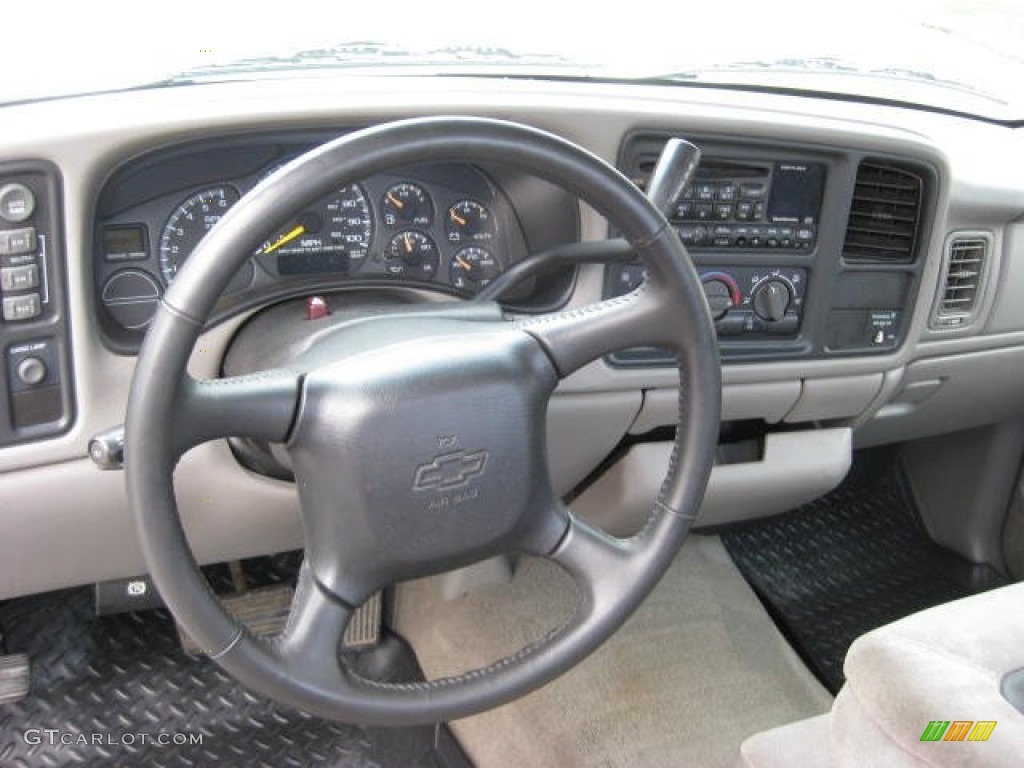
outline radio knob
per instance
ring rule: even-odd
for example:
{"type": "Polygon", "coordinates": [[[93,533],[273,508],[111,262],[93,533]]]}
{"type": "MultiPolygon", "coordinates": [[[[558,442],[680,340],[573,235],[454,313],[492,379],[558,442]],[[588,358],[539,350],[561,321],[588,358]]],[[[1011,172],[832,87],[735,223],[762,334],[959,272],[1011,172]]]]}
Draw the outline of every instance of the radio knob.
{"type": "Polygon", "coordinates": [[[714,321],[722,318],[735,304],[734,297],[737,289],[720,277],[715,277],[703,281],[703,290],[714,321]]]}
{"type": "Polygon", "coordinates": [[[792,291],[788,283],[780,279],[771,278],[759,284],[755,289],[752,296],[752,303],[754,311],[760,318],[768,322],[776,322],[783,319],[792,300],[792,291]]]}

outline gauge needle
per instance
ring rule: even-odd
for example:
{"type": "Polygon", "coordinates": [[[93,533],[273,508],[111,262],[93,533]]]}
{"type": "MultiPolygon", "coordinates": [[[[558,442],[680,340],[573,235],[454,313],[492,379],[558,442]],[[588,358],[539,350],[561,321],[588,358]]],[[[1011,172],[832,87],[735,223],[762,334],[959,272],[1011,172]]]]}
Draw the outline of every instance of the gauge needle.
{"type": "Polygon", "coordinates": [[[305,233],[306,229],[304,225],[300,224],[291,230],[283,235],[275,242],[270,246],[264,250],[264,254],[270,254],[284,245],[305,233]]]}
{"type": "Polygon", "coordinates": [[[463,269],[468,272],[472,270],[472,266],[461,257],[457,256],[456,255],[455,260],[459,266],[463,269]]]}
{"type": "Polygon", "coordinates": [[[395,197],[393,195],[391,192],[388,192],[386,196],[389,201],[398,209],[401,210],[405,208],[405,204],[403,203],[395,197]]]}
{"type": "Polygon", "coordinates": [[[463,227],[465,227],[467,223],[466,219],[460,216],[452,209],[450,212],[450,217],[458,224],[463,227]]]}
{"type": "Polygon", "coordinates": [[[411,242],[409,233],[405,233],[403,237],[404,246],[407,254],[412,253],[413,249],[411,242]]]}

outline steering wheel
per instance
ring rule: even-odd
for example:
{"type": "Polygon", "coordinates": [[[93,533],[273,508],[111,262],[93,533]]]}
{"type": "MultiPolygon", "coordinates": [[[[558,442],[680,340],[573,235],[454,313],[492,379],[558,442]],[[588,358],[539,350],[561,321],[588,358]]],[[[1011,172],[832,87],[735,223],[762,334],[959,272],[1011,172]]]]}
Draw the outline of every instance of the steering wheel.
{"type": "Polygon", "coordinates": [[[129,497],[152,578],[179,623],[226,671],[257,692],[325,718],[366,724],[411,725],[457,719],[507,702],[553,680],[592,652],[626,620],[657,583],[677,553],[700,504],[710,472],[719,428],[720,376],[715,335],[698,276],[673,228],[640,191],[615,169],[570,141],[514,123],[476,118],[428,118],[394,122],[353,133],[314,149],[276,172],[230,209],[197,248],[164,296],[138,357],[128,407],[125,454],[129,497]],[[616,299],[531,319],[506,318],[495,304],[487,312],[383,316],[344,327],[281,368],[233,378],[195,380],[185,369],[192,349],[223,288],[264,237],[296,210],[349,183],[402,166],[441,161],[505,163],[560,185],[586,201],[618,227],[646,267],[647,279],[637,290],[616,299]],[[578,606],[569,622],[543,639],[484,669],[428,682],[389,685],[365,679],[339,660],[339,641],[355,608],[380,589],[400,581],[450,570],[508,551],[550,558],[569,572],[577,586],[578,606]],[[630,539],[614,538],[573,515],[554,493],[548,474],[545,425],[548,400],[560,380],[612,350],[637,346],[671,348],[679,360],[680,417],[670,468],[645,528],[630,539]],[[283,443],[292,458],[303,518],[306,553],[284,633],[272,641],[256,639],[223,609],[195,564],[177,512],[171,477],[179,456],[197,444],[229,435],[283,443]]]}

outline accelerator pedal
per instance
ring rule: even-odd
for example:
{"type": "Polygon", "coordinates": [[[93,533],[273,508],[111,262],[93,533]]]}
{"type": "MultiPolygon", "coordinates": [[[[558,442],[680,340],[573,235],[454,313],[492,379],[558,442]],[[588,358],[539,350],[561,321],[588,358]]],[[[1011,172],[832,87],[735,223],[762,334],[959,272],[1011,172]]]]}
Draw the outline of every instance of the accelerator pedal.
{"type": "Polygon", "coordinates": [[[30,665],[28,655],[19,653],[0,656],[0,705],[17,701],[23,698],[28,694],[30,685],[30,665]]]}
{"type": "Polygon", "coordinates": [[[346,628],[342,642],[343,647],[348,650],[366,649],[377,645],[380,639],[382,608],[382,592],[377,592],[359,607],[352,616],[346,628]]]}

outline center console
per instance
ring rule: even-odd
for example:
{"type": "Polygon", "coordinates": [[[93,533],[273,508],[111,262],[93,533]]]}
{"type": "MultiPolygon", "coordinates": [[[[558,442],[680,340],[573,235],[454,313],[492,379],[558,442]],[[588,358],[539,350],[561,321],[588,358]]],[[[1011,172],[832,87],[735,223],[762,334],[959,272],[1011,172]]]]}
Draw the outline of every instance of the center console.
{"type": "MultiPolygon", "coordinates": [[[[933,185],[931,169],[898,159],[863,157],[852,151],[737,142],[726,139],[688,137],[702,149],[702,159],[693,181],[674,203],[669,219],[697,266],[725,360],[746,361],[872,353],[894,350],[904,339],[903,318],[916,290],[923,261],[917,251],[925,223],[923,214],[933,185]]],[[[646,183],[668,134],[641,132],[628,136],[620,154],[620,169],[642,188],[646,183]]],[[[606,298],[634,290],[643,280],[643,268],[637,263],[608,266],[605,281],[606,298]]],[[[668,365],[674,358],[659,349],[631,349],[610,356],[609,363],[619,366],[668,365]]]]}

